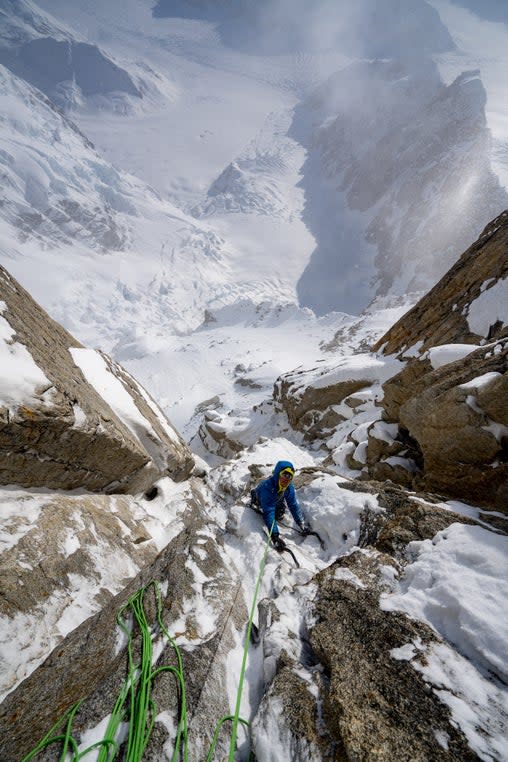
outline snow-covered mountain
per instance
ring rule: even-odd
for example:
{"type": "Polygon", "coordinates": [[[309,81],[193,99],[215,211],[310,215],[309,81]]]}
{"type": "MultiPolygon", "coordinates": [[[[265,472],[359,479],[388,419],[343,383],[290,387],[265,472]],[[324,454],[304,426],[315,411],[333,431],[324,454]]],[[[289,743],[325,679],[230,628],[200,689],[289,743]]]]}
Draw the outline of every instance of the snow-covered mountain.
{"type": "MultiPolygon", "coordinates": [[[[434,283],[490,218],[505,207],[506,194],[490,168],[489,136],[484,118],[485,94],[478,74],[462,74],[447,86],[442,83],[431,56],[455,55],[454,42],[433,7],[417,0],[400,15],[397,3],[387,3],[382,15],[371,0],[337,9],[328,3],[302,4],[290,14],[283,2],[239,5],[208,3],[159,3],[153,10],[148,2],[70,4],[55,0],[4,2],[0,49],[8,68],[2,69],[2,131],[5,202],[0,212],[4,235],[4,257],[15,276],[75,335],[133,364],[150,390],[173,404],[193,377],[194,358],[174,336],[197,328],[209,313],[238,303],[232,314],[280,305],[301,304],[322,315],[330,311],[359,313],[377,294],[400,295],[402,304],[434,283]],[[171,375],[166,364],[181,347],[180,373],[171,375]],[[88,48],[86,66],[75,53],[82,44],[88,48]],[[281,24],[288,21],[288,35],[280,35],[281,24]],[[72,90],[75,99],[59,98],[72,90]]],[[[208,391],[191,380],[193,404],[177,412],[177,423],[185,428],[197,403],[216,395],[217,382],[208,391]]]]}
{"type": "Polygon", "coordinates": [[[112,166],[101,157],[87,138],[40,92],[0,66],[1,129],[3,150],[0,158],[4,180],[4,196],[2,208],[3,257],[9,260],[11,268],[38,296],[43,295],[45,305],[69,327],[76,327],[81,336],[109,347],[138,327],[141,331],[147,314],[150,324],[173,331],[185,330],[202,322],[203,311],[215,289],[228,289],[225,267],[220,267],[224,242],[205,225],[199,225],[141,181],[112,166]]]}
{"type": "Polygon", "coordinates": [[[489,136],[484,117],[485,95],[478,72],[465,72],[446,88],[440,81],[432,64],[413,70],[394,60],[354,64],[331,79],[313,95],[308,108],[298,107],[314,115],[319,126],[312,131],[309,166],[318,163],[318,174],[329,179],[329,197],[323,211],[318,182],[311,173],[304,218],[317,239],[317,247],[298,285],[301,302],[322,312],[330,311],[339,294],[345,310],[358,311],[372,295],[425,290],[444,274],[471,239],[479,234],[483,223],[505,207],[508,197],[489,165],[489,136]],[[325,214],[336,218],[333,232],[322,224],[325,214]]]}
{"type": "MultiPolygon", "coordinates": [[[[211,758],[249,759],[303,762],[331,759],[426,759],[505,762],[507,626],[498,613],[506,608],[507,285],[506,213],[499,215],[456,264],[455,259],[507,205],[508,174],[503,174],[507,29],[489,13],[471,14],[469,0],[316,0],[86,0],[0,0],[0,255],[4,296],[0,301],[0,692],[0,760],[21,760],[76,701],[86,700],[67,722],[72,759],[99,742],[99,757],[123,757],[128,723],[116,699],[124,695],[129,632],[145,648],[143,690],[154,690],[129,746],[148,759],[211,758]],[[262,518],[249,508],[249,490],[288,457],[297,469],[295,484],[304,515],[318,535],[302,536],[286,516],[280,527],[291,553],[278,553],[266,539],[262,518]],[[215,726],[236,707],[241,716],[238,739],[215,726]],[[136,633],[144,596],[147,608],[143,640],[136,633]],[[14,279],[64,327],[56,326],[14,279]],[[129,620],[121,634],[116,624],[119,609],[129,620]],[[448,276],[419,298],[452,265],[448,276]]],[[[44,758],[61,758],[60,744],[52,743],[44,758]]],[[[142,673],[132,664],[132,686],[142,673]]]]}
{"type": "Polygon", "coordinates": [[[123,99],[125,109],[130,98],[140,99],[148,85],[140,78],[131,75],[93,44],[78,38],[73,31],[34,4],[26,0],[4,1],[0,5],[0,63],[45,93],[58,105],[67,109],[75,107],[91,97],[96,103],[105,101],[104,96],[114,95],[117,109],[123,99]]]}
{"type": "Polygon", "coordinates": [[[2,62],[63,105],[71,106],[78,125],[119,165],[141,174],[166,195],[172,183],[171,198],[200,216],[214,217],[212,228],[246,258],[255,259],[269,281],[281,275],[268,266],[284,257],[291,276],[283,294],[296,288],[301,301],[322,313],[330,309],[359,311],[375,293],[427,287],[451,263],[445,258],[440,271],[434,262],[448,246],[450,260],[503,204],[503,196],[489,172],[487,136],[482,123],[483,99],[481,85],[457,84],[444,93],[428,56],[453,49],[453,41],[435,10],[425,2],[413,2],[404,16],[397,12],[397,4],[387,3],[382,15],[371,0],[334,9],[327,2],[293,8],[290,15],[284,3],[232,4],[159,3],[151,14],[147,4],[131,3],[126,10],[132,26],[120,22],[120,7],[92,5],[80,8],[54,0],[45,0],[39,5],[19,0],[4,6],[2,62]],[[459,208],[470,224],[459,243],[448,242],[436,207],[452,228],[457,206],[455,187],[464,162],[470,164],[475,156],[474,180],[484,186],[484,208],[459,208]],[[254,123],[249,113],[227,115],[227,87],[235,94],[253,87],[249,99],[259,105],[254,123]],[[218,172],[195,170],[200,157],[223,156],[227,145],[231,162],[218,172]],[[194,150],[187,136],[176,135],[183,123],[202,122],[194,167],[188,158],[194,150]],[[392,239],[384,229],[409,207],[412,223],[392,239]],[[394,55],[397,61],[344,66],[345,59],[394,55]],[[158,124],[165,127],[166,143],[157,138],[152,148],[143,149],[158,124]],[[140,76],[140,61],[159,87],[158,96],[140,76]],[[187,187],[179,181],[182,141],[185,149],[187,187]],[[218,106],[203,113],[194,104],[218,97],[218,106]],[[234,153],[235,141],[249,130],[251,137],[240,153],[234,153]],[[429,164],[441,163],[444,155],[451,166],[429,175],[429,164]],[[122,98],[127,115],[110,115],[122,98]],[[411,114],[415,130],[404,134],[402,126],[411,114]],[[59,96],[70,89],[78,96],[73,102],[59,96]],[[414,277],[414,259],[422,260],[420,277],[414,277]],[[253,245],[252,226],[265,228],[253,245]],[[433,188],[434,204],[422,203],[433,188]],[[429,102],[436,102],[434,113],[426,114],[429,102]],[[418,236],[427,238],[427,250],[420,246],[418,236]],[[429,243],[427,232],[432,225],[434,239],[429,243]],[[207,74],[204,87],[195,81],[207,74]],[[314,93],[311,88],[330,76],[314,93]],[[217,138],[218,119],[224,134],[217,138]],[[279,34],[284,21],[287,34],[279,34]]]}

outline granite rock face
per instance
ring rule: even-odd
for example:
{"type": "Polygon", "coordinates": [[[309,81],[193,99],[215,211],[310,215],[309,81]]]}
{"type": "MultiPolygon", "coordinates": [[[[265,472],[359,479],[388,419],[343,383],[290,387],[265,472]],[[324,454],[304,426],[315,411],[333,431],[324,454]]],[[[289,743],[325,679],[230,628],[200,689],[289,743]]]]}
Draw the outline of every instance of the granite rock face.
{"type": "MultiPolygon", "coordinates": [[[[417,499],[401,487],[366,481],[341,483],[342,488],[353,492],[375,494],[382,511],[366,507],[362,515],[357,549],[334,561],[304,584],[279,593],[279,598],[262,600],[259,618],[263,641],[264,668],[267,688],[252,724],[253,745],[258,759],[269,758],[270,738],[277,737],[283,739],[278,751],[284,761],[325,760],[478,760],[447,705],[431,687],[424,673],[426,660],[436,652],[451,655],[454,649],[426,624],[384,607],[381,598],[391,593],[398,580],[403,580],[408,562],[407,543],[429,540],[452,525],[475,524],[472,520],[430,502],[420,494],[417,499]],[[299,597],[300,624],[298,631],[287,630],[284,647],[275,648],[287,626],[286,614],[296,593],[299,597]],[[275,730],[275,718],[279,718],[283,729],[275,730]]],[[[324,475],[318,470],[304,474],[308,484],[324,475]]]]}
{"type": "Polygon", "coordinates": [[[310,630],[310,642],[316,656],[325,667],[329,678],[327,687],[322,691],[323,707],[328,728],[338,748],[344,747],[344,759],[387,760],[477,760],[477,756],[469,747],[463,734],[454,727],[448,710],[429,689],[425,681],[408,661],[398,660],[392,655],[396,649],[415,641],[421,644],[422,661],[436,639],[431,629],[396,612],[384,612],[378,604],[383,587],[382,567],[395,566],[391,557],[373,551],[367,559],[364,554],[357,552],[329,567],[317,576],[318,591],[314,605],[315,624],[310,630]],[[447,749],[440,749],[436,742],[436,734],[440,730],[448,739],[447,749]]]}
{"type": "MultiPolygon", "coordinates": [[[[153,545],[145,554],[142,569],[123,585],[116,595],[105,596],[100,610],[81,624],[58,643],[42,664],[10,693],[0,706],[0,755],[3,760],[20,760],[76,700],[85,700],[73,724],[73,733],[77,739],[86,728],[94,727],[110,713],[125,681],[128,661],[126,638],[120,638],[116,620],[117,613],[137,591],[155,581],[159,583],[163,621],[178,640],[185,666],[189,734],[191,738],[190,759],[205,759],[217,720],[229,710],[226,678],[223,662],[234,644],[234,632],[245,621],[246,613],[238,582],[224,564],[221,541],[206,519],[198,494],[190,495],[173,539],[158,554],[153,545]],[[204,610],[210,615],[200,622],[199,613],[204,610]]],[[[179,704],[178,685],[174,675],[166,672],[154,680],[152,698],[157,704],[157,716],[149,747],[143,758],[156,761],[165,758],[165,746],[174,740],[173,726],[165,722],[165,713],[176,717],[179,704]]],[[[148,625],[153,630],[154,670],[167,665],[177,669],[177,659],[169,642],[165,641],[157,624],[155,591],[151,585],[144,595],[144,608],[148,625]]],[[[55,744],[37,758],[48,760],[60,759],[59,745],[55,744]]],[[[140,632],[133,625],[133,658],[138,658],[141,646],[140,632]]],[[[221,739],[217,753],[226,754],[225,740],[221,739]]]]}
{"type": "Polygon", "coordinates": [[[104,354],[86,349],[50,317],[10,275],[4,268],[0,268],[0,297],[4,367],[2,373],[6,380],[0,396],[0,484],[16,484],[26,487],[38,486],[67,490],[85,487],[88,491],[140,492],[164,474],[180,481],[188,476],[194,466],[191,452],[148,395],[123,369],[104,354]]]}
{"type": "Polygon", "coordinates": [[[488,224],[478,239],[468,248],[451,268],[425,296],[374,344],[373,350],[381,350],[386,354],[402,353],[418,344],[420,353],[433,346],[451,343],[476,343],[483,338],[493,339],[508,335],[508,326],[493,315],[492,323],[480,324],[467,318],[474,309],[473,304],[480,298],[488,298],[491,289],[508,277],[508,211],[505,211],[488,224]]]}
{"type": "Polygon", "coordinates": [[[437,492],[505,512],[508,494],[508,325],[506,311],[508,295],[508,212],[504,212],[487,227],[480,237],[431,291],[381,338],[373,348],[386,354],[395,354],[406,366],[383,385],[382,416],[385,424],[394,428],[391,438],[376,435],[379,425],[374,425],[369,432],[366,461],[369,474],[377,479],[388,478],[405,485],[437,492]]]}
{"type": "Polygon", "coordinates": [[[425,374],[423,388],[400,407],[399,425],[417,441],[423,456],[424,468],[417,480],[424,488],[457,496],[476,504],[491,506],[506,513],[508,491],[508,341],[502,340],[493,346],[481,348],[465,358],[425,374]]]}

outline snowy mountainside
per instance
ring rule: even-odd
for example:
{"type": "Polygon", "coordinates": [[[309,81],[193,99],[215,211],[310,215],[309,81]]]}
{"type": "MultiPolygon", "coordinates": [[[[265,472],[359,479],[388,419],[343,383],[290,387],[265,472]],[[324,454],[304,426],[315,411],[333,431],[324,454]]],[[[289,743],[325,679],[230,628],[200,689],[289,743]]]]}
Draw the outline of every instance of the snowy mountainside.
{"type": "Polygon", "coordinates": [[[492,140],[490,155],[492,166],[504,187],[508,187],[508,101],[505,87],[508,64],[508,21],[506,4],[494,0],[490,3],[473,0],[432,0],[432,4],[439,13],[456,43],[456,49],[434,56],[444,83],[449,84],[465,69],[480,69],[482,81],[487,92],[486,117],[492,140]]]}
{"type": "Polygon", "coordinates": [[[191,210],[193,216],[200,218],[221,213],[243,213],[290,219],[301,214],[303,203],[303,196],[294,188],[304,156],[304,149],[287,135],[291,122],[291,112],[269,113],[262,128],[240,155],[230,164],[224,170],[208,189],[206,199],[191,210]],[[293,195],[301,202],[293,209],[291,204],[293,195]]]}
{"type": "Polygon", "coordinates": [[[425,290],[443,274],[488,220],[504,208],[508,196],[491,170],[488,155],[489,138],[484,119],[485,94],[477,73],[464,73],[446,89],[438,80],[431,65],[415,72],[396,62],[375,62],[352,66],[352,79],[360,95],[350,94],[351,82],[347,70],[334,78],[310,100],[309,106],[323,123],[311,132],[309,168],[318,163],[317,177],[322,172],[331,180],[328,209],[335,208],[335,236],[330,236],[323,225],[319,199],[319,182],[303,170],[303,187],[307,185],[305,218],[317,241],[317,247],[299,283],[299,299],[322,314],[338,299],[349,300],[348,293],[366,294],[404,293],[408,290],[425,290]],[[361,251],[365,264],[355,277],[356,257],[349,254],[361,251]],[[355,228],[348,221],[352,214],[363,214],[361,226],[355,228]],[[341,104],[333,116],[329,116],[330,102],[341,104]],[[345,283],[341,284],[345,262],[345,283]]]}
{"type": "Polygon", "coordinates": [[[5,200],[2,208],[3,252],[11,270],[58,319],[84,339],[108,348],[119,342],[124,334],[156,326],[158,330],[186,330],[202,323],[205,305],[221,294],[226,301],[236,288],[228,282],[232,275],[224,259],[226,244],[208,226],[188,217],[135,177],[113,167],[101,158],[87,139],[37,90],[1,66],[0,79],[2,153],[0,159],[4,175],[5,200]]]}
{"type": "MultiPolygon", "coordinates": [[[[433,233],[440,214],[449,216],[446,232],[460,251],[462,236],[469,241],[491,208],[505,199],[488,172],[487,136],[482,123],[483,96],[479,80],[465,78],[447,87],[441,84],[428,55],[448,50],[454,44],[435,11],[426,2],[411,2],[409,16],[395,19],[396,3],[387,3],[383,19],[370,0],[340,21],[326,2],[292,15],[293,39],[280,41],[287,49],[251,51],[249,41],[221,39],[221,28],[258,17],[257,35],[277,13],[280,21],[289,9],[284,5],[255,7],[230,19],[231,4],[222,3],[221,19],[210,19],[210,4],[167,4],[156,17],[149,2],[69,3],[58,0],[41,0],[40,7],[18,0],[11,15],[27,20],[27,40],[43,35],[43,22],[54,40],[88,41],[121,65],[140,88],[134,72],[141,62],[153,72],[162,97],[144,97],[124,113],[114,111],[115,93],[105,94],[101,105],[91,97],[75,104],[71,117],[98,147],[93,155],[71,140],[56,140],[72,125],[12,75],[5,75],[10,117],[4,131],[10,187],[2,224],[6,232],[4,254],[12,271],[51,313],[82,340],[112,352],[126,363],[136,363],[136,372],[152,392],[174,406],[172,380],[171,365],[178,343],[173,336],[194,330],[203,323],[206,310],[214,313],[231,305],[242,326],[241,310],[269,303],[268,310],[300,302],[318,311],[361,311],[379,291],[420,290],[432,276],[416,260],[429,237],[426,253],[430,261],[448,245],[433,233]],[[465,165],[476,168],[484,205],[464,205],[455,191],[465,165]],[[352,33],[347,59],[342,50],[325,49],[332,37],[304,39],[305,26],[317,30],[329,21],[334,46],[341,34],[352,33]],[[40,114],[29,128],[26,109],[17,118],[15,100],[26,101],[28,91],[40,114]],[[401,54],[403,61],[351,61],[352,56],[377,54],[381,52],[401,54]],[[458,128],[441,145],[432,131],[447,130],[450,123],[458,128]],[[419,51],[410,57],[395,45],[397,36],[419,51]],[[22,163],[13,143],[13,133],[29,160],[22,163]],[[155,192],[123,169],[154,183],[155,192]],[[426,114],[427,104],[436,103],[434,112],[426,114]],[[368,30],[377,18],[376,35],[368,30]]],[[[214,395],[199,384],[204,396],[186,409],[214,395]]]]}
{"type": "MultiPolygon", "coordinates": [[[[200,328],[187,337],[165,337],[157,344],[148,346],[138,357],[129,355],[129,347],[119,351],[122,362],[151,389],[165,412],[188,440],[194,436],[202,422],[204,410],[213,409],[223,413],[240,438],[242,430],[249,431],[249,442],[253,438],[251,417],[256,420],[260,435],[268,436],[271,429],[270,416],[261,417],[252,409],[271,400],[273,384],[278,375],[300,365],[308,357],[324,357],[320,346],[323,341],[330,341],[341,327],[350,325],[355,319],[339,312],[318,319],[310,310],[300,309],[289,301],[284,305],[275,305],[276,294],[271,299],[259,304],[244,298],[229,306],[208,310],[206,320],[200,328]]],[[[279,423],[275,422],[275,430],[279,431],[279,423]]],[[[287,422],[282,421],[281,425],[287,429],[287,422]]],[[[381,327],[376,335],[381,336],[381,327]]]]}
{"type": "Polygon", "coordinates": [[[0,64],[5,65],[14,73],[41,90],[61,107],[68,110],[84,104],[89,99],[104,106],[108,103],[107,96],[113,101],[115,108],[129,109],[147,91],[155,88],[146,71],[142,76],[139,67],[134,66],[134,74],[129,73],[95,45],[77,37],[73,29],[62,23],[34,4],[25,0],[0,3],[0,64]]]}
{"type": "MultiPolygon", "coordinates": [[[[485,93],[477,73],[464,73],[452,84],[444,88],[431,61],[410,69],[405,63],[394,61],[356,62],[331,76],[296,107],[285,133],[282,118],[268,120],[256,139],[221,174],[209,188],[206,201],[192,208],[193,215],[206,216],[226,237],[245,236],[244,230],[255,225],[269,231],[265,216],[281,216],[294,222],[293,246],[302,247],[300,263],[305,265],[298,282],[299,301],[321,314],[339,307],[355,314],[379,294],[404,294],[409,290],[422,292],[440,277],[485,224],[505,206],[508,197],[489,166],[489,137],[484,118],[485,93]],[[314,240],[297,235],[303,224],[314,240]]],[[[246,245],[257,246],[255,238],[246,245]]]]}

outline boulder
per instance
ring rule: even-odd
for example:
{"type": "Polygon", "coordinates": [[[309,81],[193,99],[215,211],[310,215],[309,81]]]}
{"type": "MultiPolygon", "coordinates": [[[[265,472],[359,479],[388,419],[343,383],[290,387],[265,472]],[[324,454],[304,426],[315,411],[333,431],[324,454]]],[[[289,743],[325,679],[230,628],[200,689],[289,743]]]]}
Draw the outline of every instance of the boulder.
{"type": "MultiPolygon", "coordinates": [[[[384,384],[383,413],[384,422],[376,422],[369,430],[366,459],[369,475],[378,480],[388,479],[406,486],[436,492],[507,513],[508,481],[508,340],[501,339],[474,350],[461,359],[433,368],[427,356],[411,360],[404,369],[384,384]],[[392,439],[375,434],[381,425],[395,427],[392,439]]],[[[350,460],[351,468],[356,465],[350,460]]]]}
{"type": "MultiPolygon", "coordinates": [[[[278,378],[274,386],[273,396],[277,406],[285,411],[292,427],[304,433],[307,440],[328,438],[341,421],[351,414],[351,404],[342,410],[337,407],[347,399],[354,399],[354,394],[362,390],[369,390],[392,375],[400,366],[396,360],[391,363],[381,362],[370,354],[358,354],[333,361],[327,361],[319,366],[295,370],[278,378]]],[[[365,398],[365,393],[358,398],[365,398]]]]}
{"type": "MultiPolygon", "coordinates": [[[[277,381],[274,392],[275,399],[285,411],[292,426],[299,431],[309,432],[315,424],[319,423],[324,413],[329,413],[331,406],[339,404],[346,397],[356,391],[370,385],[370,381],[352,379],[321,387],[306,386],[300,394],[296,391],[292,378],[293,374],[288,374],[277,381]]],[[[337,422],[341,419],[337,418],[337,422]]]]}
{"type": "Polygon", "coordinates": [[[401,406],[399,416],[400,424],[418,443],[424,462],[424,473],[415,481],[425,488],[457,497],[507,513],[508,483],[508,341],[501,341],[496,345],[501,351],[493,353],[492,348],[481,348],[467,357],[428,373],[424,378],[423,388],[401,406]]]}
{"type": "Polygon", "coordinates": [[[391,557],[377,552],[367,555],[357,551],[326,568],[316,577],[317,591],[312,614],[314,621],[310,628],[310,643],[315,655],[323,665],[328,679],[320,693],[327,730],[338,748],[345,749],[340,759],[357,760],[449,760],[477,760],[478,756],[470,749],[463,733],[457,729],[449,710],[430,689],[423,677],[409,662],[395,659],[396,649],[415,641],[421,644],[423,660],[426,651],[436,640],[436,635],[428,626],[396,612],[383,611],[379,605],[379,597],[385,586],[385,569],[390,566],[396,574],[399,569],[391,557]],[[440,746],[436,739],[441,733],[447,740],[447,747],[440,746]]]}
{"type": "Polygon", "coordinates": [[[125,492],[140,492],[165,474],[178,481],[187,478],[194,464],[190,450],[150,397],[125,370],[103,353],[86,349],[50,317],[9,274],[0,266],[0,348],[2,360],[0,375],[0,484],[16,484],[27,487],[39,486],[65,490],[84,488],[90,491],[125,492]]]}
{"type": "Polygon", "coordinates": [[[242,450],[244,445],[235,438],[235,421],[230,417],[221,413],[214,409],[209,409],[204,410],[203,420],[192,443],[196,444],[200,442],[206,452],[207,452],[225,459],[234,458],[236,454],[242,450]]]}

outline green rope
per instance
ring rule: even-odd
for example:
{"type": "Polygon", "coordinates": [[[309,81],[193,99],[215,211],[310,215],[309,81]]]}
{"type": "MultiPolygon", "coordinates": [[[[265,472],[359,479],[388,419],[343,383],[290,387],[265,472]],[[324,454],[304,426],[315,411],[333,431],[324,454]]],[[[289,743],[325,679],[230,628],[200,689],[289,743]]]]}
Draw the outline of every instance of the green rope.
{"type": "MultiPolygon", "coordinates": [[[[157,713],[157,707],[151,696],[153,682],[156,676],[167,671],[176,678],[178,689],[178,701],[180,709],[172,762],[178,762],[182,755],[182,743],[184,762],[188,762],[188,726],[184,672],[181,652],[162,621],[162,604],[158,582],[152,581],[145,587],[136,592],[118,612],[117,623],[127,637],[128,675],[118,695],[103,738],[80,752],[76,741],[72,735],[72,726],[76,714],[82,703],[82,699],[73,705],[51,728],[35,747],[20,762],[29,762],[38,754],[52,744],[62,742],[62,753],[59,762],[66,762],[70,750],[72,754],[71,762],[77,762],[95,749],[100,748],[97,762],[113,762],[120,749],[116,740],[121,723],[127,719],[129,729],[124,762],[140,762],[150,738],[157,713]],[[153,650],[151,633],[144,608],[145,593],[153,587],[156,603],[156,618],[161,631],[173,649],[177,663],[177,667],[166,665],[152,669],[153,650]],[[139,663],[133,657],[133,639],[134,621],[140,631],[141,641],[139,663]],[[131,612],[133,619],[132,629],[124,616],[124,612],[131,612]],[[65,722],[64,733],[58,731],[65,722]]],[[[221,728],[227,720],[232,722],[228,762],[234,762],[238,728],[239,723],[249,727],[249,722],[240,717],[240,708],[245,676],[247,658],[258,594],[264,572],[274,524],[274,519],[265,546],[256,582],[247,628],[234,714],[223,717],[217,723],[206,762],[212,762],[221,728]]]]}
{"type": "Polygon", "coordinates": [[[182,738],[183,736],[184,752],[184,760],[187,762],[188,758],[188,727],[186,697],[186,688],[185,683],[183,661],[180,650],[166,628],[162,620],[162,607],[159,588],[155,585],[155,592],[157,600],[157,620],[161,629],[174,651],[177,661],[178,667],[167,666],[158,668],[152,675],[153,678],[159,672],[164,671],[168,671],[174,674],[177,680],[179,687],[180,714],[174,753],[173,755],[172,762],[176,762],[179,755],[182,738]]]}
{"type": "Polygon", "coordinates": [[[235,711],[234,714],[222,717],[217,724],[209,751],[205,762],[212,762],[218,740],[219,733],[223,725],[227,721],[232,721],[232,727],[229,751],[228,762],[234,762],[234,756],[236,748],[237,732],[239,723],[249,727],[250,723],[240,717],[240,707],[245,675],[247,658],[251,637],[252,625],[256,609],[257,598],[264,573],[270,543],[275,522],[274,518],[266,541],[263,555],[260,564],[250,611],[245,640],[239,682],[237,691],[235,711]]]}
{"type": "Polygon", "coordinates": [[[77,746],[75,741],[70,734],[70,726],[82,702],[83,701],[79,701],[70,708],[50,729],[46,734],[38,743],[20,762],[28,762],[50,745],[57,742],[62,741],[65,749],[71,745],[75,754],[77,751],[77,746]],[[66,730],[64,734],[53,735],[57,730],[67,719],[66,730]]]}
{"type": "Polygon", "coordinates": [[[249,617],[246,636],[244,645],[242,662],[235,709],[233,720],[229,751],[228,762],[234,762],[234,755],[235,753],[240,710],[240,706],[243,689],[247,658],[251,636],[252,624],[256,609],[257,598],[265,567],[273,529],[275,522],[274,517],[265,546],[263,556],[260,565],[249,617]]]}
{"type": "MultiPolygon", "coordinates": [[[[214,734],[212,741],[206,760],[206,762],[211,762],[215,753],[216,746],[218,741],[220,731],[223,725],[227,721],[234,721],[234,715],[229,715],[221,718],[218,722],[215,729],[214,734]]],[[[239,717],[238,721],[248,727],[249,726],[249,722],[239,717]]]]}
{"type": "Polygon", "coordinates": [[[59,719],[33,749],[20,762],[28,762],[50,745],[59,742],[63,743],[60,762],[65,762],[68,757],[68,751],[72,752],[71,762],[77,762],[95,749],[100,748],[97,762],[112,762],[118,754],[118,744],[116,740],[121,722],[128,718],[129,731],[124,762],[140,762],[150,738],[158,709],[151,697],[152,685],[156,675],[167,671],[176,677],[178,689],[179,715],[178,728],[172,760],[176,762],[181,758],[182,744],[184,760],[188,762],[188,738],[185,684],[181,652],[162,622],[162,605],[159,587],[154,580],[132,596],[117,614],[117,622],[127,637],[128,675],[120,691],[108,723],[103,739],[80,752],[76,741],[72,735],[72,724],[82,701],[77,702],[59,719]],[[152,587],[155,595],[157,621],[162,632],[175,652],[178,666],[162,666],[152,671],[153,650],[151,633],[144,609],[144,597],[147,590],[152,587]],[[141,634],[140,659],[136,664],[133,654],[133,634],[124,616],[127,611],[131,612],[141,634]],[[57,732],[65,722],[65,732],[57,732]]]}

